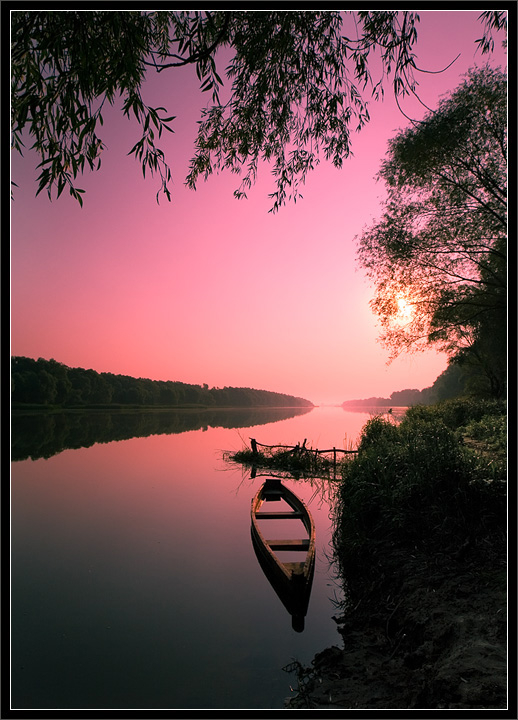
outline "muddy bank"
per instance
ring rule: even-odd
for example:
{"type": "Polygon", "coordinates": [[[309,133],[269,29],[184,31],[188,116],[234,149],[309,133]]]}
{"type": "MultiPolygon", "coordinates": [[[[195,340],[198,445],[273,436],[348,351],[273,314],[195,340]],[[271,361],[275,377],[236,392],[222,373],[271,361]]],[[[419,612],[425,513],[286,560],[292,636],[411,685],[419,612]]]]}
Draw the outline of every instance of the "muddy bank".
{"type": "Polygon", "coordinates": [[[481,558],[478,553],[470,559],[467,547],[457,549],[457,557],[409,557],[392,578],[380,583],[371,595],[362,599],[341,618],[337,618],[340,643],[318,654],[309,668],[299,667],[297,692],[285,702],[287,708],[404,709],[506,709],[507,705],[507,610],[506,568],[504,555],[481,558]]]}

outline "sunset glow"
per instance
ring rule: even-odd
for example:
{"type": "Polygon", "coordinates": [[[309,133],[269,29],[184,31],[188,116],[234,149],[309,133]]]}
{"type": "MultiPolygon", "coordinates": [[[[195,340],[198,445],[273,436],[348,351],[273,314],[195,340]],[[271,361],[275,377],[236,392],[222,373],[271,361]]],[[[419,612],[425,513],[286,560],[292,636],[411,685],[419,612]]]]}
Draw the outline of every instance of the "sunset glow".
{"type": "Polygon", "coordinates": [[[402,293],[396,298],[397,308],[397,313],[393,321],[399,325],[405,325],[411,322],[415,312],[415,308],[408,295],[402,293]]]}
{"type": "MultiPolygon", "coordinates": [[[[374,179],[387,148],[387,141],[409,123],[395,103],[387,82],[384,102],[370,103],[371,122],[352,138],[353,155],[339,171],[323,159],[307,179],[300,202],[288,204],[276,214],[269,213],[273,183],[268,165],[259,166],[257,183],[248,193],[248,201],[233,198],[241,178],[225,172],[210,178],[194,192],[184,187],[200,112],[208,99],[199,86],[194,68],[174,68],[170,73],[149,74],[144,100],[175,115],[174,130],[161,144],[171,165],[174,183],[171,203],[155,201],[160,179],[143,173],[128,152],[139,136],[139,128],[113,107],[106,111],[101,135],[105,146],[100,172],[85,174],[77,184],[85,189],[83,209],[66,193],[51,202],[44,191],[36,197],[39,158],[27,147],[23,157],[13,152],[10,173],[16,185],[11,210],[11,354],[56,360],[67,365],[158,380],[173,380],[216,387],[243,386],[290,394],[320,404],[374,396],[386,397],[396,390],[429,387],[447,366],[446,357],[433,351],[397,359],[387,367],[388,354],[378,342],[380,327],[368,304],[375,292],[357,265],[355,237],[379,215],[385,188],[374,179]]],[[[406,97],[401,104],[406,116],[419,119],[460,82],[468,68],[487,63],[474,42],[482,35],[478,11],[421,11],[416,49],[418,66],[432,72],[418,75],[420,99],[406,97]]],[[[411,322],[414,311],[410,297],[397,297],[397,323],[411,322]]],[[[488,62],[505,67],[507,58],[498,38],[488,62]]],[[[225,82],[223,61],[219,73],[225,82]]]]}

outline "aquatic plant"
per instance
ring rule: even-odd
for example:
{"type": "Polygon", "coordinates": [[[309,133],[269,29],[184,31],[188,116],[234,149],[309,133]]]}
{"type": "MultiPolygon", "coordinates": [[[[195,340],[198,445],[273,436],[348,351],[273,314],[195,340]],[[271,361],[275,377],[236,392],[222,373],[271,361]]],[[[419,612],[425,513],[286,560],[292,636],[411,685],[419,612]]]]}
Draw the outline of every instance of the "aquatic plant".
{"type": "Polygon", "coordinates": [[[226,453],[224,457],[227,461],[243,465],[252,469],[267,469],[278,472],[297,478],[332,478],[341,477],[343,464],[347,463],[356,450],[351,447],[347,449],[333,448],[326,450],[315,449],[306,447],[306,440],[294,446],[285,446],[281,445],[271,446],[261,445],[252,439],[251,449],[246,447],[234,453],[226,453]]]}

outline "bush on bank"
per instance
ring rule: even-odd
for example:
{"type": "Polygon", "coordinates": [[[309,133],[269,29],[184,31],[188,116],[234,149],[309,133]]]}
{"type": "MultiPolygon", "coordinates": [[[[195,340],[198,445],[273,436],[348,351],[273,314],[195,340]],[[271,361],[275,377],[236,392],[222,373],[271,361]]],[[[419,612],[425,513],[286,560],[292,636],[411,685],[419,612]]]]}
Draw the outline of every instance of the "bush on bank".
{"type": "Polygon", "coordinates": [[[417,406],[409,409],[400,425],[381,416],[372,418],[364,427],[356,457],[343,466],[343,478],[336,496],[333,541],[339,574],[352,586],[362,586],[379,566],[379,556],[394,548],[399,553],[443,553],[454,558],[463,548],[486,553],[496,546],[505,548],[506,514],[506,463],[505,452],[506,440],[505,403],[492,401],[456,400],[433,406],[417,406]],[[476,447],[470,446],[470,439],[477,439],[476,447]]]}

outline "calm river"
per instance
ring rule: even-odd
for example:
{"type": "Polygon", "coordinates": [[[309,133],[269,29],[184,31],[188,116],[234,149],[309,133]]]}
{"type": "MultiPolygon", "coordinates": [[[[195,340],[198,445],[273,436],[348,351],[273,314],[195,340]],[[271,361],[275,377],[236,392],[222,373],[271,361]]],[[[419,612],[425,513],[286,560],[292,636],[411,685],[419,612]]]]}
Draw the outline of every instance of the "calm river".
{"type": "MultiPolygon", "coordinates": [[[[250,538],[250,503],[264,478],[256,477],[224,462],[221,452],[238,450],[252,437],[265,444],[295,444],[306,439],[314,447],[345,447],[356,440],[370,413],[323,407],[286,419],[290,411],[258,411],[248,417],[237,411],[212,412],[208,420],[186,425],[200,429],[182,430],[180,411],[167,432],[155,428],[145,437],[96,441],[91,416],[74,415],[74,445],[46,458],[14,460],[11,467],[12,680],[12,709],[281,709],[296,677],[282,670],[295,659],[308,665],[316,653],[343,642],[332,619],[340,593],[330,562],[331,521],[328,502],[312,481],[285,482],[308,504],[316,524],[317,558],[309,607],[302,634],[292,630],[291,619],[258,564],[250,538]],[[78,426],[90,438],[81,448],[78,426]]],[[[34,418],[24,441],[20,423],[13,422],[13,449],[43,434],[41,418],[34,418]]],[[[52,432],[61,437],[66,431],[53,419],[52,432]]],[[[40,448],[59,441],[39,438],[40,448]]],[[[97,426],[106,426],[106,415],[98,417],[97,426]]]]}

